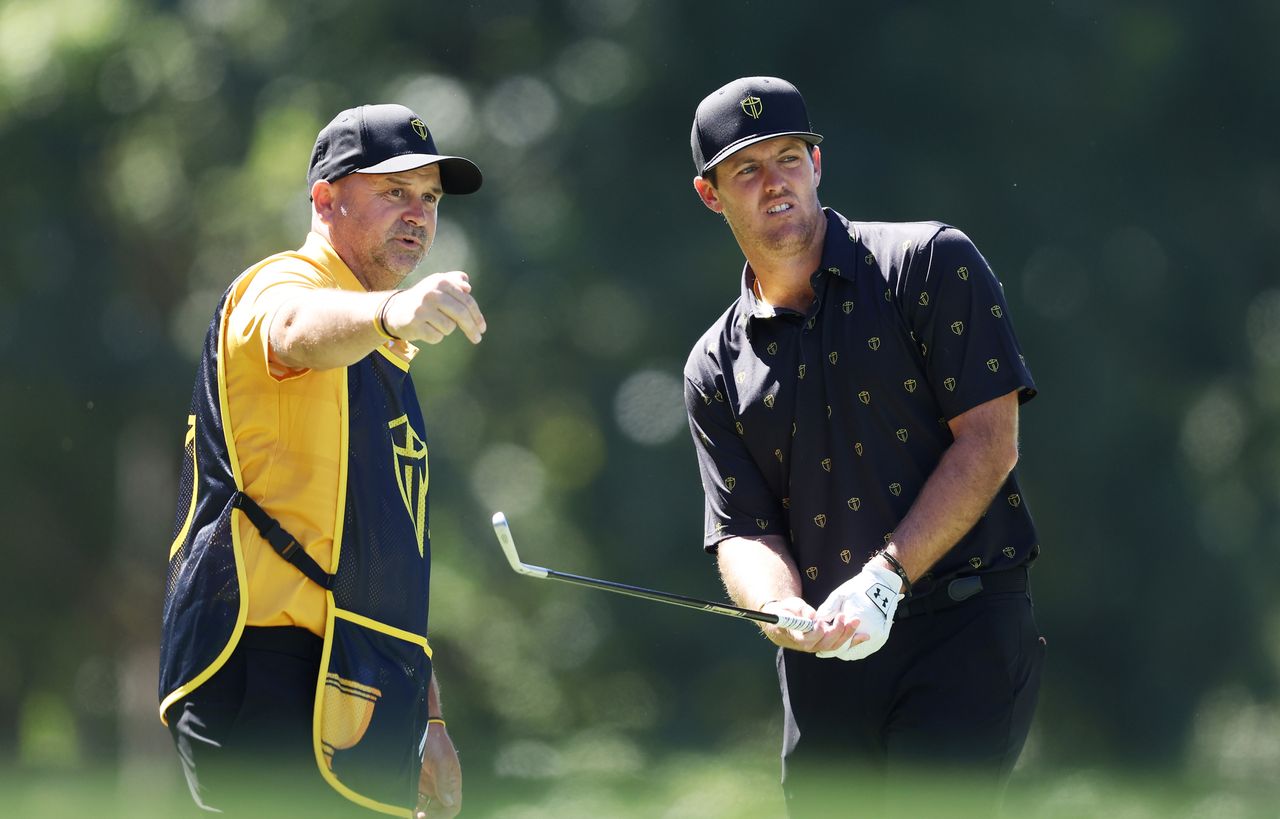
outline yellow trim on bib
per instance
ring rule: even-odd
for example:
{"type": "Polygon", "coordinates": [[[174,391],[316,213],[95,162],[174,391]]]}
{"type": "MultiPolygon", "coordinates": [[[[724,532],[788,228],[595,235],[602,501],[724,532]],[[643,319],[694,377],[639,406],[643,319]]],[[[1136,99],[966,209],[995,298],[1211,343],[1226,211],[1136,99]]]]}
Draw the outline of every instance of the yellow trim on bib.
{"type": "MultiPolygon", "coordinates": [[[[164,698],[159,707],[159,713],[162,723],[167,726],[166,712],[172,704],[193,692],[221,669],[238,644],[247,620],[248,606],[248,582],[243,550],[235,517],[238,510],[233,510],[228,522],[230,530],[239,594],[237,617],[232,633],[223,649],[210,665],[164,698]]],[[[217,378],[219,398],[219,410],[223,423],[223,430],[227,454],[237,490],[242,490],[244,485],[232,430],[226,385],[225,358],[224,352],[226,327],[230,312],[229,300],[223,304],[223,312],[219,320],[217,367],[217,378]]],[[[193,483],[193,497],[197,490],[197,485],[193,483]]]]}

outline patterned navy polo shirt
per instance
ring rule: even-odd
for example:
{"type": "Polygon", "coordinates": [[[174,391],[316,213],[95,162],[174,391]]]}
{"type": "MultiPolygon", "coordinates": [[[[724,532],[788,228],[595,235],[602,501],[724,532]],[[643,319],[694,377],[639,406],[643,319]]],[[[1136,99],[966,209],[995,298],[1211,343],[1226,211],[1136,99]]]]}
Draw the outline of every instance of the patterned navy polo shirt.
{"type": "MultiPolygon", "coordinates": [[[[1016,390],[1022,403],[1035,396],[1035,384],[1019,350],[1000,284],[979,251],[962,231],[939,223],[853,223],[827,208],[827,229],[821,265],[811,278],[816,297],[805,314],[762,304],[753,293],[754,273],[744,268],[741,295],[696,344],[685,366],[686,404],[706,498],[706,551],[730,536],[784,535],[801,575],[804,598],[815,606],[888,541],[953,439],[947,421],[980,404],[1016,390]]],[[[1030,562],[1038,552],[1038,539],[1014,470],[974,528],[919,581],[917,595],[951,576],[1009,569],[1030,562]]]]}

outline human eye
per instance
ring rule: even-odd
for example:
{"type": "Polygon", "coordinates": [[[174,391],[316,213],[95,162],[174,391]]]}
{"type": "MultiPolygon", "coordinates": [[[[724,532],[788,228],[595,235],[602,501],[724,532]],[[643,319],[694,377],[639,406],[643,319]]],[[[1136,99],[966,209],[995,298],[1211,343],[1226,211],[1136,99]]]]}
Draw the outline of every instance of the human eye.
{"type": "Polygon", "coordinates": [[[403,197],[404,193],[403,189],[398,187],[388,189],[387,194],[390,197],[399,199],[403,197]]]}

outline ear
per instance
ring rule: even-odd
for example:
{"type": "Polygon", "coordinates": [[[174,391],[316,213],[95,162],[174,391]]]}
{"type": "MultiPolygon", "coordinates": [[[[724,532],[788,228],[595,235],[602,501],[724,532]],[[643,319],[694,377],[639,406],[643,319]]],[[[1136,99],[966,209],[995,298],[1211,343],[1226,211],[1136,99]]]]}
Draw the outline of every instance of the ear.
{"type": "Polygon", "coordinates": [[[695,190],[705,206],[709,209],[716,213],[722,213],[724,207],[718,196],[717,192],[709,180],[702,176],[694,177],[693,184],[695,190]]]}
{"type": "Polygon", "coordinates": [[[815,188],[820,184],[821,176],[821,152],[819,146],[813,145],[811,155],[814,171],[814,176],[815,188]]]}
{"type": "Polygon", "coordinates": [[[312,205],[314,213],[325,223],[331,223],[335,205],[335,192],[332,184],[325,180],[318,180],[312,185],[311,192],[312,205]]]}

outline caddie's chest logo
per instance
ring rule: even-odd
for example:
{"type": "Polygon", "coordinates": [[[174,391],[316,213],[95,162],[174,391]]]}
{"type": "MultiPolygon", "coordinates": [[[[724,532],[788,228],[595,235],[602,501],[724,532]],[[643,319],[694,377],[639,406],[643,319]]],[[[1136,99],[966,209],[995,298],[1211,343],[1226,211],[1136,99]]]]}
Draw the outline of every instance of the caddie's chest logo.
{"type": "Polygon", "coordinates": [[[761,116],[763,107],[761,99],[753,95],[749,95],[740,101],[740,105],[745,114],[749,116],[753,119],[757,119],[761,116]]]}
{"type": "Polygon", "coordinates": [[[424,537],[426,529],[428,478],[427,445],[412,427],[405,414],[388,423],[392,438],[392,467],[403,503],[413,523],[419,555],[424,556],[424,537]]]}

